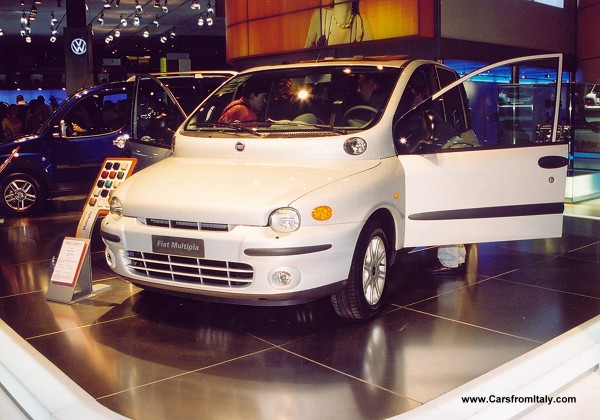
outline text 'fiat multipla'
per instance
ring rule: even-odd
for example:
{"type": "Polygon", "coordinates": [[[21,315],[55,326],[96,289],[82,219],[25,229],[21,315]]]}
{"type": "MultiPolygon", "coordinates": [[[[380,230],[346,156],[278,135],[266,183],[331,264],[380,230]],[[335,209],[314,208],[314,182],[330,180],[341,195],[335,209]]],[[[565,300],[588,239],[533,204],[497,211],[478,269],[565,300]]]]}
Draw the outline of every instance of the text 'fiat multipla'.
{"type": "Polygon", "coordinates": [[[111,197],[111,213],[103,220],[101,228],[108,264],[119,274],[143,288],[210,299],[256,305],[297,303],[330,296],[335,311],[344,318],[366,319],[380,311],[388,282],[388,271],[398,251],[409,247],[551,237],[561,236],[568,146],[556,136],[562,112],[560,102],[562,56],[550,54],[505,61],[474,72],[461,80],[455,71],[437,62],[422,60],[334,60],[259,68],[241,72],[219,88],[192,113],[176,133],[174,155],[143,170],[121,184],[111,197]],[[541,112],[505,113],[500,107],[498,82],[484,77],[492,72],[510,74],[513,67],[537,69],[554,76],[535,88],[547,100],[541,112]],[[551,135],[536,139],[536,126],[548,125],[551,135]],[[481,101],[481,95],[497,99],[481,101]]]}

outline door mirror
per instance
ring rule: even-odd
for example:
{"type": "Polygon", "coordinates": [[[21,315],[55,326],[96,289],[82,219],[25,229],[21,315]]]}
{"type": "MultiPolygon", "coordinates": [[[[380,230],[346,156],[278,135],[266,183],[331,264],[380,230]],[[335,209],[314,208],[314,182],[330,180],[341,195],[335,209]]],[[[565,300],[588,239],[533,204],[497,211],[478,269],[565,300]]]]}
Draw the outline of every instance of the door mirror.
{"type": "Polygon", "coordinates": [[[58,132],[54,132],[53,135],[54,138],[66,138],[67,136],[67,126],[64,119],[61,119],[58,126],[54,128],[58,128],[58,132]]]}

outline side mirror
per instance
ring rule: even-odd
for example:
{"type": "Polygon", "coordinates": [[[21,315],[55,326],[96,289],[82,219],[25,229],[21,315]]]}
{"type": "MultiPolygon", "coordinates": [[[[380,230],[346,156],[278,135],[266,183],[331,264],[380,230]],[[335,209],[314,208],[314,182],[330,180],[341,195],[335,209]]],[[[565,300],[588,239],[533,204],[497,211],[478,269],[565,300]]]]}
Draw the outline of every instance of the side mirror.
{"type": "Polygon", "coordinates": [[[54,132],[53,135],[54,138],[66,138],[67,136],[67,126],[64,120],[60,120],[58,128],[59,130],[58,132],[54,132]]]}

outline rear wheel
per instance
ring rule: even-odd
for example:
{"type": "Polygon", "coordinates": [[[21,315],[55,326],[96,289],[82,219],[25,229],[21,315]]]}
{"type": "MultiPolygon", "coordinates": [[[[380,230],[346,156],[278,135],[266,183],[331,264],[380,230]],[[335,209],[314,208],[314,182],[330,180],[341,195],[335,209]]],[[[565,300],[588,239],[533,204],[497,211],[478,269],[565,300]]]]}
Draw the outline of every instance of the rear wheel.
{"type": "Polygon", "coordinates": [[[16,173],[8,176],[0,182],[0,190],[1,194],[0,207],[2,213],[6,215],[17,216],[33,213],[41,208],[46,197],[46,195],[36,178],[26,173],[16,173]]]}
{"type": "Polygon", "coordinates": [[[333,308],[340,317],[360,320],[370,318],[380,311],[387,276],[388,248],[387,237],[379,222],[371,221],[365,225],[359,236],[353,257],[346,287],[331,297],[333,308]]]}

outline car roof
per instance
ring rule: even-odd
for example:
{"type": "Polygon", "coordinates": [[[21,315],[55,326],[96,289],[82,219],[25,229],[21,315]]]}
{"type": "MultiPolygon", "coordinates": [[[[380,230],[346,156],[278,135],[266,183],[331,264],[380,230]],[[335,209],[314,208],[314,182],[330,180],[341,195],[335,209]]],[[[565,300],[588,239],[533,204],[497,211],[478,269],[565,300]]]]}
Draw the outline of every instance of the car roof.
{"type": "MultiPolygon", "coordinates": [[[[266,66],[261,66],[247,69],[239,73],[244,73],[256,71],[260,71],[276,69],[281,69],[303,67],[315,67],[347,65],[352,66],[375,66],[396,67],[398,68],[406,66],[409,62],[417,60],[407,58],[407,56],[398,56],[378,57],[361,57],[339,58],[327,58],[317,61],[304,61],[266,66]]],[[[418,60],[421,61],[428,61],[426,60],[418,60]]]]}

